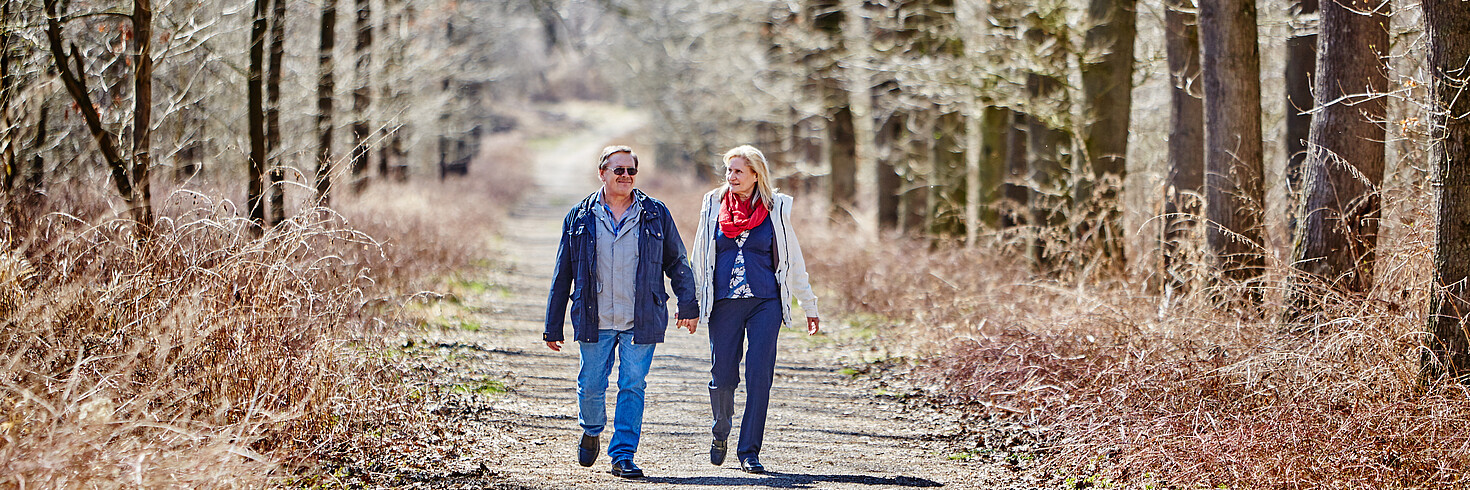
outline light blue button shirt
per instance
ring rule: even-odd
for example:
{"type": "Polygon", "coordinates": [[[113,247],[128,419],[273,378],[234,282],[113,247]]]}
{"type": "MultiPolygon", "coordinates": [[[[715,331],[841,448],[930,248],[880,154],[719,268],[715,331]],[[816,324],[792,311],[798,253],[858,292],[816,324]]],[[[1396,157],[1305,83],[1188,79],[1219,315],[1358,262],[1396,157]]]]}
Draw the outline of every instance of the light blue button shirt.
{"type": "MultiPolygon", "coordinates": [[[[605,205],[593,206],[593,212],[599,224],[597,231],[597,295],[599,318],[599,329],[609,329],[623,331],[632,329],[634,325],[635,297],[639,246],[639,222],[641,218],[641,206],[636,199],[622,216],[621,223],[615,222],[605,205]]],[[[599,202],[605,203],[605,197],[599,194],[599,202]]]]}

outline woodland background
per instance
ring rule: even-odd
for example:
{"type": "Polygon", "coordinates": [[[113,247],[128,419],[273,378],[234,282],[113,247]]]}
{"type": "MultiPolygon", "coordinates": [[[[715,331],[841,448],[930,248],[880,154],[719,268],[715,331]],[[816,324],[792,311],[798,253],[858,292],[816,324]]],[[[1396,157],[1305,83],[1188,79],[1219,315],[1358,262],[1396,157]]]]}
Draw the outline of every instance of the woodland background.
{"type": "Polygon", "coordinates": [[[1048,428],[1043,451],[1056,465],[1091,467],[1119,482],[1157,481],[1170,486],[1463,486],[1470,456],[1465,283],[1470,98],[1461,97],[1470,53],[1470,10],[1460,1],[1080,0],[1028,2],[947,0],[644,1],[640,0],[420,1],[388,0],[110,1],[14,0],[0,6],[0,151],[6,198],[0,276],[1,459],[8,483],[43,481],[60,486],[168,473],[188,483],[268,474],[261,467],[328,454],[343,433],[391,416],[413,397],[395,386],[392,362],[370,356],[377,333],[406,325],[393,311],[485,252],[463,233],[493,232],[497,215],[524,189],[524,145],[558,123],[546,102],[593,99],[629,105],[652,115],[650,162],[714,183],[721,150],[748,142],[766,151],[781,188],[811,204],[820,248],[811,265],[851,328],[876,330],[887,345],[932,376],[938,399],[1048,428]]]}

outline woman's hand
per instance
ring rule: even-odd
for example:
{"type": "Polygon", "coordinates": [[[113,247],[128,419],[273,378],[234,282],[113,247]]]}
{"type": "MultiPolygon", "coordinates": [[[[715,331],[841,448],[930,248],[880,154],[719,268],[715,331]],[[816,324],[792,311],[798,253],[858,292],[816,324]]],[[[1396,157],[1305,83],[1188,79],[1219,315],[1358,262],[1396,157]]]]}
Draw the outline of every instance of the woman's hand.
{"type": "Polygon", "coordinates": [[[687,329],[690,334],[695,333],[697,327],[698,319],[694,318],[688,319],[677,319],[677,328],[683,328],[687,329]]]}
{"type": "Polygon", "coordinates": [[[807,330],[809,335],[813,335],[817,334],[820,330],[820,321],[818,317],[807,317],[807,330]]]}

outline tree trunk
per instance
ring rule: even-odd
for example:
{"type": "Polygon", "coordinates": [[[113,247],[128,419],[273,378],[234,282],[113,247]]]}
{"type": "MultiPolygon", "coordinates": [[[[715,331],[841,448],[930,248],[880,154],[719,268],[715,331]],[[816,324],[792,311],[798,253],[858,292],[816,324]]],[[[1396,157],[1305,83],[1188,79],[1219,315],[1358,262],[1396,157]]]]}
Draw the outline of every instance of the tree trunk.
{"type": "MultiPolygon", "coordinates": [[[[1054,270],[1058,265],[1059,253],[1067,248],[1065,240],[1070,196],[1066,180],[1067,168],[1062,158],[1062,148],[1068,140],[1067,132],[1049,126],[1039,117],[1033,116],[1028,119],[1028,170],[1030,223],[1037,229],[1037,236],[1032,248],[1031,256],[1036,265],[1043,270],[1054,270]]],[[[1051,77],[1033,73],[1028,76],[1028,89],[1033,105],[1042,105],[1041,101],[1055,97],[1062,87],[1060,81],[1051,77]]]]}
{"type": "Polygon", "coordinates": [[[1027,129],[1029,118],[1027,114],[1017,111],[1011,111],[1006,129],[1005,173],[1006,177],[1003,194],[1007,202],[1006,211],[1002,215],[1002,226],[1008,228],[1026,225],[1029,221],[1026,215],[1026,207],[1029,200],[1028,172],[1027,129]]]}
{"type": "Polygon", "coordinates": [[[831,146],[829,158],[829,184],[833,218],[844,221],[856,219],[854,212],[856,176],[856,146],[853,121],[853,114],[848,107],[842,106],[834,111],[828,126],[828,140],[831,146]]]}
{"type": "Polygon", "coordinates": [[[936,237],[965,237],[967,224],[964,220],[967,190],[966,185],[966,151],[965,144],[968,116],[959,110],[941,113],[935,133],[935,159],[930,178],[930,221],[929,232],[936,237]]]}
{"type": "Polygon", "coordinates": [[[48,142],[49,121],[48,120],[49,105],[44,100],[40,105],[38,119],[36,125],[36,134],[32,144],[32,153],[29,171],[27,173],[26,186],[33,200],[44,194],[44,160],[42,153],[48,142]]]}
{"type": "Polygon", "coordinates": [[[318,148],[315,175],[315,187],[319,206],[329,206],[330,202],[332,175],[334,166],[333,144],[333,130],[335,85],[333,52],[335,48],[335,37],[337,9],[337,0],[322,0],[322,6],[319,33],[317,101],[318,112],[316,120],[316,132],[318,136],[318,148]]]}
{"type": "MultiPolygon", "coordinates": [[[[1301,220],[1293,240],[1292,266],[1325,282],[1328,287],[1344,292],[1367,292],[1372,286],[1380,207],[1379,187],[1384,176],[1386,131],[1381,125],[1387,113],[1388,69],[1384,64],[1389,48],[1388,3],[1371,0],[1335,0],[1322,4],[1317,83],[1314,92],[1323,102],[1312,120],[1308,158],[1303,169],[1303,191],[1297,214],[1301,220]]],[[[1301,282],[1310,278],[1295,276],[1291,278],[1290,320],[1298,320],[1320,311],[1319,292],[1301,282]]]]}
{"type": "Polygon", "coordinates": [[[247,121],[250,143],[247,174],[247,193],[246,200],[248,212],[256,233],[261,231],[265,223],[265,211],[263,207],[263,180],[265,176],[268,153],[265,131],[263,88],[263,71],[265,59],[265,41],[268,24],[267,12],[269,7],[270,0],[255,0],[249,51],[250,57],[247,84],[247,121]]]}
{"type": "Polygon", "coordinates": [[[12,114],[11,102],[16,91],[12,73],[10,69],[12,52],[11,39],[11,16],[12,2],[6,1],[0,8],[0,117],[5,117],[0,122],[7,126],[1,129],[4,141],[0,141],[0,168],[3,172],[3,189],[11,198],[13,207],[15,199],[14,186],[16,176],[19,172],[18,167],[18,155],[13,142],[17,139],[13,136],[18,127],[8,115],[12,114]]]}
{"type": "Polygon", "coordinates": [[[1294,33],[1286,39],[1287,56],[1284,75],[1286,90],[1286,146],[1288,158],[1285,170],[1288,203],[1287,230],[1289,236],[1295,236],[1297,225],[1297,204],[1301,200],[1302,167],[1307,158],[1307,142],[1310,135],[1312,116],[1309,112],[1316,106],[1312,91],[1312,80],[1316,72],[1317,60],[1318,29],[1313,19],[1318,15],[1318,0],[1299,0],[1294,8],[1292,26],[1294,33]]]}
{"type": "MultiPolygon", "coordinates": [[[[92,101],[86,82],[86,73],[83,60],[75,45],[69,50],[63,47],[61,36],[61,17],[58,0],[42,0],[47,15],[46,36],[58,75],[82,116],[108,167],[115,186],[129,208],[131,216],[137,225],[135,233],[139,239],[145,238],[151,227],[151,210],[145,202],[140,206],[137,202],[139,193],[135,193],[133,172],[117,144],[118,138],[103,126],[97,107],[92,101]]],[[[151,69],[151,57],[148,65],[151,69]]]]}
{"type": "Polygon", "coordinates": [[[1081,221],[1081,231],[1089,250],[1088,255],[1096,255],[1111,269],[1121,271],[1125,262],[1121,206],[1121,191],[1127,171],[1126,158],[1130,124],[1131,96],[1136,30],[1136,0],[1090,0],[1086,18],[1091,27],[1086,31],[1081,75],[1085,102],[1084,115],[1083,141],[1092,170],[1090,177],[1081,179],[1076,197],[1086,205],[1088,219],[1081,221]]]}
{"type": "Polygon", "coordinates": [[[357,15],[355,23],[356,33],[356,43],[354,49],[356,57],[356,71],[357,85],[353,92],[354,112],[355,119],[352,126],[354,145],[351,156],[351,170],[354,180],[353,189],[361,190],[366,178],[365,173],[370,162],[368,139],[371,130],[368,120],[368,112],[371,100],[371,86],[370,82],[372,33],[371,22],[371,0],[356,0],[357,15]]]}
{"type": "Polygon", "coordinates": [[[907,143],[910,135],[907,129],[908,117],[904,112],[894,112],[887,119],[880,134],[886,141],[879,142],[876,146],[886,149],[887,154],[877,159],[878,171],[877,193],[878,207],[878,224],[881,230],[890,230],[898,228],[900,207],[899,193],[903,183],[895,163],[907,156],[907,143]]]}
{"type": "Polygon", "coordinates": [[[843,68],[847,79],[848,106],[851,113],[854,138],[854,202],[853,217],[858,225],[858,229],[876,239],[878,227],[878,177],[875,140],[876,132],[873,114],[873,87],[872,73],[867,66],[869,62],[869,47],[871,37],[863,11],[865,0],[844,0],[844,8],[847,13],[844,27],[845,46],[849,53],[849,64],[843,68]]]}
{"type": "Polygon", "coordinates": [[[266,82],[266,132],[267,154],[270,184],[269,188],[270,204],[270,222],[273,227],[285,221],[284,181],[284,170],[281,165],[280,146],[280,86],[284,43],[286,0],[271,0],[272,8],[270,23],[270,43],[266,82]]]}
{"type": "Polygon", "coordinates": [[[1428,344],[1423,356],[1423,375],[1428,381],[1447,376],[1465,384],[1470,378],[1470,338],[1467,334],[1467,323],[1470,319],[1470,229],[1470,159],[1470,99],[1463,94],[1467,86],[1466,60],[1470,58],[1470,11],[1463,2],[1455,0],[1422,0],[1422,10],[1429,46],[1429,68],[1432,74],[1431,90],[1435,106],[1432,122],[1436,132],[1432,151],[1434,164],[1433,187],[1438,205],[1434,282],[1428,322],[1428,344]]]}
{"type": "Polygon", "coordinates": [[[979,199],[979,222],[992,229],[998,228],[1000,222],[1000,217],[997,207],[997,201],[1005,184],[1006,162],[1008,147],[1007,130],[1012,118],[1010,109],[997,106],[987,106],[981,115],[978,158],[979,170],[978,181],[979,191],[976,195],[979,199]]]}
{"type": "Polygon", "coordinates": [[[1201,98],[1200,46],[1195,9],[1192,0],[1170,0],[1165,14],[1166,24],[1165,35],[1167,61],[1171,76],[1171,122],[1168,146],[1169,171],[1165,205],[1163,257],[1163,271],[1171,287],[1180,287],[1186,283],[1179,270],[1181,242],[1193,231],[1201,210],[1204,176],[1204,153],[1203,102],[1201,98]]]}
{"type": "Polygon", "coordinates": [[[133,153],[131,176],[134,195],[130,209],[139,228],[137,235],[141,240],[151,236],[154,221],[151,199],[150,169],[151,165],[151,129],[152,95],[151,86],[154,64],[151,54],[152,26],[153,14],[150,0],[135,0],[132,19],[137,46],[134,55],[135,79],[134,93],[135,103],[133,123],[133,153]]]}
{"type": "Polygon", "coordinates": [[[1200,3],[1199,14],[1205,99],[1205,190],[1208,246],[1217,257],[1220,277],[1230,283],[1249,287],[1247,299],[1253,302],[1260,300],[1260,285],[1256,283],[1265,268],[1262,217],[1264,203],[1259,63],[1256,0],[1205,0],[1200,3]]]}

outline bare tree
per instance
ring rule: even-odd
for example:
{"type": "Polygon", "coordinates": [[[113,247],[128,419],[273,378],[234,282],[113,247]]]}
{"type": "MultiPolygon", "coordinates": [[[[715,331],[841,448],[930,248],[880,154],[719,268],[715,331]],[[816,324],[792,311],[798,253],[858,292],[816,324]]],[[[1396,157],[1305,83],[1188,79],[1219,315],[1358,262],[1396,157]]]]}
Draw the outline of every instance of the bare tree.
{"type": "Polygon", "coordinates": [[[315,125],[318,147],[315,175],[315,187],[320,206],[330,205],[331,187],[334,158],[332,149],[334,122],[334,101],[335,85],[333,51],[335,47],[335,37],[337,10],[337,0],[322,0],[319,34],[317,100],[318,111],[315,125]]]}
{"type": "Polygon", "coordinates": [[[1255,0],[1202,0],[1199,7],[1199,17],[1202,53],[1202,71],[1204,82],[1205,186],[1208,247],[1216,256],[1221,277],[1232,283],[1251,285],[1250,300],[1260,300],[1258,285],[1252,285],[1265,269],[1262,218],[1264,204],[1259,56],[1255,0]]]}
{"type": "Polygon", "coordinates": [[[1287,233],[1295,235],[1297,226],[1297,204],[1300,200],[1302,180],[1302,167],[1307,158],[1307,142],[1309,137],[1315,99],[1312,92],[1313,78],[1317,70],[1318,24],[1318,0],[1296,0],[1292,8],[1291,17],[1292,35],[1286,39],[1287,54],[1284,77],[1286,88],[1286,146],[1288,158],[1285,172],[1287,185],[1288,208],[1287,233]]]}
{"type": "Polygon", "coordinates": [[[1166,53],[1171,82],[1170,127],[1168,147],[1169,172],[1165,200],[1163,259],[1164,273],[1171,287],[1178,287],[1185,283],[1176,267],[1181,261],[1179,257],[1181,242],[1193,229],[1193,225],[1201,210],[1204,176],[1204,157],[1203,108],[1200,66],[1200,51],[1197,18],[1192,0],[1172,0],[1167,3],[1165,15],[1166,25],[1165,31],[1166,53]]]}
{"type": "Polygon", "coordinates": [[[1466,332],[1470,321],[1470,238],[1470,223],[1465,218],[1470,215],[1470,97],[1465,97],[1470,81],[1466,60],[1470,60],[1470,10],[1461,2],[1454,0],[1424,0],[1422,4],[1424,24],[1429,44],[1429,67],[1431,72],[1432,116],[1434,134],[1432,183],[1437,203],[1437,232],[1434,256],[1434,289],[1429,310],[1427,346],[1422,357],[1423,375],[1428,381],[1447,376],[1464,384],[1470,378],[1470,335],[1466,332]]]}
{"type": "Polygon", "coordinates": [[[356,87],[353,92],[353,118],[352,131],[354,144],[351,154],[351,172],[354,179],[353,188],[360,190],[366,179],[365,173],[370,161],[370,149],[368,139],[372,130],[367,118],[371,103],[371,52],[373,41],[373,31],[371,23],[371,0],[356,0],[356,18],[355,22],[356,36],[354,51],[356,66],[356,87]]]}
{"type": "Polygon", "coordinates": [[[1085,37],[1081,74],[1084,104],[1084,121],[1082,138],[1092,174],[1079,180],[1077,198],[1094,218],[1081,221],[1083,238],[1090,249],[1115,270],[1121,270],[1124,262],[1121,199],[1122,185],[1127,173],[1126,159],[1132,102],[1131,92],[1133,75],[1136,8],[1136,0],[1089,0],[1087,12],[1088,27],[1085,37]]]}
{"type": "Polygon", "coordinates": [[[247,165],[247,191],[246,200],[249,217],[255,225],[255,229],[258,234],[265,225],[264,192],[263,183],[266,176],[269,154],[266,133],[264,94],[264,78],[266,42],[269,21],[268,16],[271,0],[255,0],[254,5],[249,49],[250,55],[247,84],[247,120],[250,142],[250,149],[247,165]]]}
{"type": "MultiPolygon", "coordinates": [[[[1292,266],[1335,289],[1350,292],[1366,292],[1371,286],[1381,205],[1378,190],[1384,175],[1386,130],[1381,124],[1386,114],[1387,70],[1384,62],[1389,48],[1388,3],[1371,0],[1333,0],[1321,6],[1321,28],[1314,94],[1323,102],[1314,111],[1307,159],[1303,168],[1303,188],[1296,215],[1301,219],[1293,240],[1292,266]]],[[[1298,275],[1292,278],[1288,317],[1296,320],[1320,310],[1316,291],[1301,282],[1314,279],[1298,275]]]]}
{"type": "Polygon", "coordinates": [[[60,10],[59,0],[43,0],[46,16],[46,35],[59,77],[75,102],[109,169],[116,189],[128,206],[129,213],[136,225],[134,233],[141,242],[152,235],[153,218],[149,177],[151,116],[151,78],[153,63],[151,55],[152,19],[151,3],[147,0],[136,0],[131,14],[118,14],[130,20],[137,43],[133,57],[135,99],[133,117],[133,152],[126,156],[118,146],[119,138],[105,127],[89,92],[85,64],[74,42],[69,50],[63,47],[62,33],[63,23],[69,20],[60,10]]]}
{"type": "Polygon", "coordinates": [[[271,0],[269,52],[265,84],[266,99],[265,120],[265,130],[267,158],[267,167],[269,174],[270,225],[276,226],[285,220],[284,177],[284,169],[281,164],[281,143],[280,112],[282,61],[284,53],[286,0],[271,0]]]}

